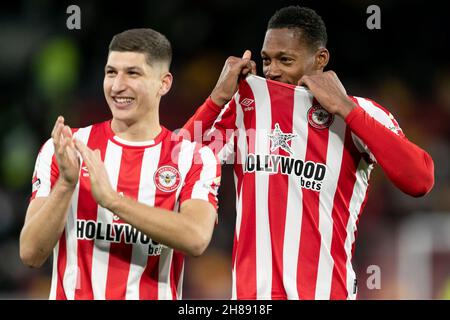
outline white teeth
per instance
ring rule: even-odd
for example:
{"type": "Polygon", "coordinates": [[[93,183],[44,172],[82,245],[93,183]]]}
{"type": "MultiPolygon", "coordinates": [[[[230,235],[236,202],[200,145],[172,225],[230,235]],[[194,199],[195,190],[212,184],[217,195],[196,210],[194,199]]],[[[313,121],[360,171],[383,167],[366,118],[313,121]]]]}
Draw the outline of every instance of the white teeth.
{"type": "Polygon", "coordinates": [[[122,104],[126,104],[130,103],[134,100],[133,98],[129,98],[115,97],[114,100],[119,103],[122,104]]]}

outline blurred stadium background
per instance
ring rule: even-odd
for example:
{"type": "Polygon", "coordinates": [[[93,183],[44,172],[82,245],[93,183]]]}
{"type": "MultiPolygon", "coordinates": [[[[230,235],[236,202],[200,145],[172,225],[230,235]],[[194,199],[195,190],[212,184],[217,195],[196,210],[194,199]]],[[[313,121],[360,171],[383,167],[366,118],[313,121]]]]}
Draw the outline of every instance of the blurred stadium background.
{"type": "MultiPolygon", "coordinates": [[[[276,9],[289,4],[299,4],[313,8],[322,16],[327,26],[331,56],[329,68],[335,70],[350,94],[371,98],[390,109],[409,138],[429,152],[434,158],[436,182],[433,191],[424,198],[416,199],[404,195],[389,182],[379,168],[373,173],[369,199],[360,221],[353,264],[359,277],[359,299],[450,299],[450,79],[448,13],[440,1],[379,1],[350,0],[332,1],[244,1],[232,0],[92,2],[78,1],[19,0],[0,4],[0,90],[3,97],[0,112],[0,299],[47,299],[50,285],[51,259],[41,269],[29,269],[20,262],[18,240],[31,189],[30,181],[37,152],[48,137],[57,115],[62,114],[73,128],[109,118],[109,111],[102,92],[103,71],[109,42],[114,34],[134,27],[151,27],[165,34],[173,45],[174,56],[172,70],[175,80],[171,92],[163,98],[160,111],[162,123],[171,130],[181,127],[208,95],[214,86],[226,58],[230,55],[240,56],[245,49],[251,49],[261,75],[260,51],[267,22],[276,9]],[[381,30],[368,30],[366,7],[376,3],[381,9],[381,30]],[[66,9],[73,3],[81,8],[81,30],[68,30],[66,9]],[[381,271],[381,289],[367,287],[374,265],[381,271]]],[[[214,233],[212,243],[201,258],[187,258],[184,288],[184,299],[229,299],[231,291],[231,255],[235,215],[232,171],[229,165],[224,171],[220,195],[219,223],[214,233]]]]}

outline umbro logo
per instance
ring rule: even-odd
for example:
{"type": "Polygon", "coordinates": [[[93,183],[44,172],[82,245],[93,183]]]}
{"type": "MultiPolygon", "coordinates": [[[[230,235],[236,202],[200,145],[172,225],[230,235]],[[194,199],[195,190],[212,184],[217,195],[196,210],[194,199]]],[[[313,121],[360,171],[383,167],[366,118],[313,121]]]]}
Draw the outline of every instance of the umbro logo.
{"type": "Polygon", "coordinates": [[[253,99],[245,98],[239,103],[243,106],[244,106],[243,110],[245,111],[249,111],[254,110],[254,101],[253,99]]]}
{"type": "Polygon", "coordinates": [[[83,177],[87,177],[89,176],[89,172],[87,166],[83,166],[81,169],[83,177]]]}

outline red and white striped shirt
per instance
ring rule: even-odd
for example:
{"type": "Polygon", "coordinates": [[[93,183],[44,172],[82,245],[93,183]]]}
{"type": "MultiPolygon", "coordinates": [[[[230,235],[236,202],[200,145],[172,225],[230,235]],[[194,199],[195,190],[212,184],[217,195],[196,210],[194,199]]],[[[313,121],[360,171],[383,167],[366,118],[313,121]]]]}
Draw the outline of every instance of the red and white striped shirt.
{"type": "MultiPolygon", "coordinates": [[[[349,128],[344,119],[330,114],[315,101],[309,90],[251,75],[240,83],[238,93],[222,110],[206,140],[212,139],[209,146],[217,152],[222,161],[234,163],[237,214],[233,253],[232,286],[233,299],[354,299],[356,295],[356,276],[351,264],[356,234],[357,224],[366,200],[370,174],[376,159],[367,147],[349,128]]],[[[368,99],[352,97],[353,101],[379,122],[400,136],[404,136],[393,116],[381,107],[368,99]]]]}
{"type": "MultiPolygon", "coordinates": [[[[96,203],[90,191],[89,173],[86,166],[82,162],[79,180],[71,200],[65,229],[53,252],[53,274],[51,286],[50,299],[180,299],[182,295],[182,285],[184,262],[184,254],[156,242],[96,203]]],[[[74,136],[92,149],[99,149],[112,185],[116,191],[147,205],[177,211],[183,201],[190,199],[201,199],[209,202],[217,208],[217,189],[220,179],[220,165],[217,158],[209,148],[186,140],[180,140],[164,127],[161,132],[154,140],[140,143],[127,142],[115,136],[110,126],[110,121],[74,130],[74,136]]],[[[59,174],[54,154],[53,142],[50,138],[43,146],[37,158],[33,180],[33,191],[31,199],[48,196],[59,174]]]]}

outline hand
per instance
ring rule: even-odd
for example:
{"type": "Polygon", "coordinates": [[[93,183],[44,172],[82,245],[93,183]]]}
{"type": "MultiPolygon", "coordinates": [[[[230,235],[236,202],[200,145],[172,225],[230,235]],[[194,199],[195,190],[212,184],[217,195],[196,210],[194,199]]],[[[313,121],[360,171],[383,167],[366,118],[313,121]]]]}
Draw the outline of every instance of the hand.
{"type": "Polygon", "coordinates": [[[218,80],[216,85],[211,94],[211,98],[214,103],[220,106],[223,106],[230,101],[236,92],[238,87],[238,80],[240,76],[245,76],[249,73],[256,74],[256,66],[255,62],[251,60],[251,51],[246,50],[241,58],[230,56],[226,61],[218,80]]]}
{"type": "Polygon", "coordinates": [[[320,74],[312,75],[305,75],[299,80],[298,85],[304,85],[309,88],[313,95],[321,105],[324,108],[329,112],[333,114],[337,114],[345,119],[345,118],[353,109],[357,107],[355,103],[348,97],[345,89],[334,71],[327,71],[320,74]]]}
{"type": "Polygon", "coordinates": [[[57,119],[51,135],[53,141],[56,159],[60,173],[59,180],[67,186],[74,188],[78,181],[80,166],[80,162],[74,145],[72,133],[70,127],[64,124],[64,118],[60,115],[57,119]]]}
{"type": "Polygon", "coordinates": [[[105,167],[101,159],[100,151],[98,149],[94,151],[89,148],[80,141],[74,138],[76,148],[80,153],[88,169],[91,185],[91,192],[94,198],[99,205],[105,208],[109,209],[119,195],[113,190],[105,167]]]}

